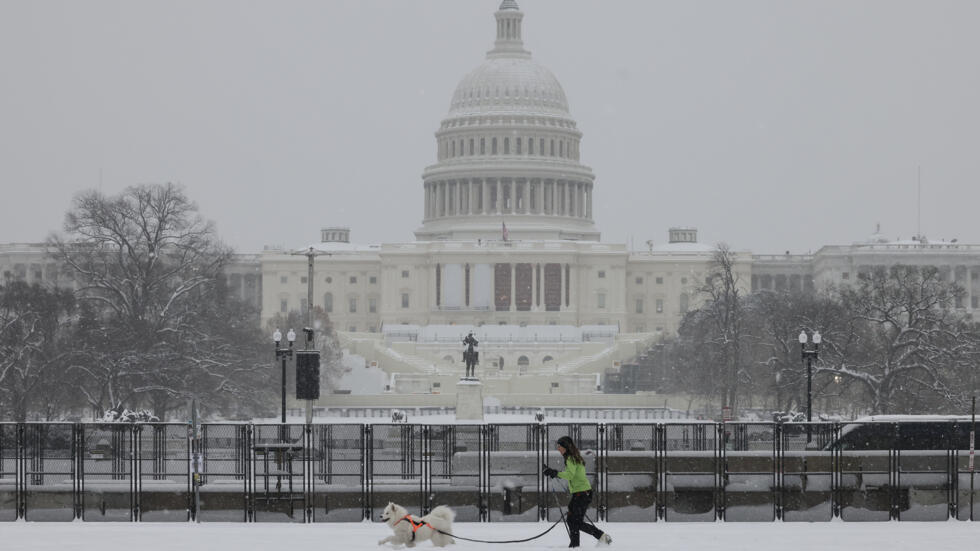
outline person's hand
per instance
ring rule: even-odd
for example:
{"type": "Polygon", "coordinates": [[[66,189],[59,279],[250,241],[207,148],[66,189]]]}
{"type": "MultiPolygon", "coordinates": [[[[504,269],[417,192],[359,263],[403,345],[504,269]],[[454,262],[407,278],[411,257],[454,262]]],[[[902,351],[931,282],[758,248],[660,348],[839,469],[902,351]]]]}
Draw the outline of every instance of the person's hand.
{"type": "Polygon", "coordinates": [[[552,468],[545,464],[543,464],[543,474],[551,478],[556,478],[558,473],[558,471],[552,468]]]}

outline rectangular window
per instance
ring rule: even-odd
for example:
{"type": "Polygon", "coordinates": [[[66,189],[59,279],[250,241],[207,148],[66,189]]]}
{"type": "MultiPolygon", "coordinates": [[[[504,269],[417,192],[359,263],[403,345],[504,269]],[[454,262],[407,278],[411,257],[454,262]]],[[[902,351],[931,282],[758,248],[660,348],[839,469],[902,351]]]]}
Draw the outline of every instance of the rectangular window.
{"type": "Polygon", "coordinates": [[[532,300],[532,285],[533,271],[531,263],[520,263],[515,266],[515,294],[516,310],[521,311],[530,311],[532,300]]]}
{"type": "Polygon", "coordinates": [[[843,272],[842,275],[842,279],[845,280],[849,280],[850,276],[849,272],[843,272]]]}
{"type": "Polygon", "coordinates": [[[534,139],[529,137],[528,142],[528,154],[533,156],[534,152],[534,139]]]}
{"type": "Polygon", "coordinates": [[[301,284],[307,284],[308,278],[304,276],[305,277],[301,277],[301,284]]]}
{"type": "Polygon", "coordinates": [[[656,277],[655,281],[657,285],[658,284],[663,284],[663,277],[656,277]]]}
{"type": "Polygon", "coordinates": [[[663,299],[657,299],[655,304],[657,313],[663,313],[663,309],[664,305],[663,303],[663,299]]]}
{"type": "Polygon", "coordinates": [[[485,156],[486,152],[486,147],[485,138],[481,138],[480,141],[480,154],[485,156]]]}
{"type": "Polygon", "coordinates": [[[604,293],[598,293],[597,296],[597,308],[601,309],[605,309],[606,305],[606,294],[604,293]]]}
{"type": "Polygon", "coordinates": [[[377,299],[375,298],[369,298],[369,313],[376,313],[377,311],[377,299]]]}
{"type": "Polygon", "coordinates": [[[494,269],[495,273],[494,278],[495,282],[494,287],[495,292],[494,294],[495,310],[500,311],[509,311],[511,303],[511,264],[507,263],[497,263],[494,269]]]}
{"type": "Polygon", "coordinates": [[[369,279],[369,283],[372,284],[377,284],[377,277],[375,276],[370,276],[369,279]]]}
{"type": "Polygon", "coordinates": [[[407,270],[402,270],[401,273],[401,277],[404,279],[409,278],[409,271],[407,270]]]}
{"type": "Polygon", "coordinates": [[[280,283],[283,284],[287,284],[288,282],[288,276],[282,275],[284,276],[280,276],[280,283]]]}
{"type": "Polygon", "coordinates": [[[635,302],[635,311],[638,315],[643,313],[643,300],[641,299],[636,299],[635,302]]]}
{"type": "Polygon", "coordinates": [[[356,326],[350,326],[349,328],[349,332],[356,332],[357,330],[356,326]]]}
{"type": "Polygon", "coordinates": [[[516,138],[516,154],[520,155],[521,153],[522,155],[522,139],[520,138],[516,138]]]}
{"type": "Polygon", "coordinates": [[[635,279],[635,283],[638,285],[642,285],[643,283],[643,278],[641,277],[636,277],[635,279]]]}
{"type": "Polygon", "coordinates": [[[504,153],[505,155],[510,154],[510,143],[509,138],[505,137],[504,140],[504,153]]]}
{"type": "Polygon", "coordinates": [[[357,277],[355,276],[350,276],[349,281],[350,284],[356,284],[357,282],[357,277]]]}
{"type": "Polygon", "coordinates": [[[605,271],[600,270],[599,272],[598,270],[598,278],[605,278],[605,271]]]}
{"type": "Polygon", "coordinates": [[[975,309],[979,308],[978,307],[978,303],[980,303],[980,297],[975,296],[971,296],[971,307],[975,309]]]}
{"type": "Polygon", "coordinates": [[[287,313],[288,311],[288,302],[285,298],[280,301],[280,312],[283,313],[287,313]]]}
{"type": "Polygon", "coordinates": [[[546,311],[559,311],[561,303],[561,286],[561,268],[560,264],[554,263],[550,263],[544,265],[544,299],[546,311]]]}
{"type": "Polygon", "coordinates": [[[681,279],[681,283],[682,285],[686,285],[687,283],[687,279],[686,277],[682,277],[681,279]]]}
{"type": "Polygon", "coordinates": [[[407,293],[402,293],[401,296],[401,306],[404,310],[405,309],[409,308],[409,294],[407,293]]]}
{"type": "Polygon", "coordinates": [[[352,296],[349,300],[349,312],[352,313],[356,313],[357,311],[357,298],[352,296]]]}

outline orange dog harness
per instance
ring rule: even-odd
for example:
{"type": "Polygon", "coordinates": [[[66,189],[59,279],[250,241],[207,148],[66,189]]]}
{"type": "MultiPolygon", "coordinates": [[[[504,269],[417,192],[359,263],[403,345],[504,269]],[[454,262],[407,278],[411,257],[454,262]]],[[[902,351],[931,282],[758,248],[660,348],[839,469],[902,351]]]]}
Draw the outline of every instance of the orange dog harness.
{"type": "Polygon", "coordinates": [[[436,529],[426,522],[420,520],[416,523],[412,518],[411,515],[406,515],[401,519],[399,519],[396,523],[406,520],[411,524],[412,528],[412,540],[414,541],[417,530],[423,526],[427,526],[435,531],[436,529]]]}

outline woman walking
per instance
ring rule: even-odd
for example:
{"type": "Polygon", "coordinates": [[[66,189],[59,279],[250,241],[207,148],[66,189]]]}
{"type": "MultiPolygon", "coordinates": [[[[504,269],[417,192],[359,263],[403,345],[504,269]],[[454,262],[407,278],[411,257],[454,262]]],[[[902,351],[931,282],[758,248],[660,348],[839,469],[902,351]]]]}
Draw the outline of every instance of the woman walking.
{"type": "Polygon", "coordinates": [[[592,498],[592,488],[586,476],[584,461],[580,452],[571,438],[567,436],[563,436],[557,440],[557,449],[564,459],[566,468],[560,472],[544,464],[543,473],[552,478],[561,478],[567,480],[571,497],[566,518],[569,531],[570,542],[569,547],[575,548],[580,546],[580,531],[584,531],[597,539],[600,545],[609,545],[612,541],[611,537],[590,523],[585,523],[584,518],[592,498]]]}

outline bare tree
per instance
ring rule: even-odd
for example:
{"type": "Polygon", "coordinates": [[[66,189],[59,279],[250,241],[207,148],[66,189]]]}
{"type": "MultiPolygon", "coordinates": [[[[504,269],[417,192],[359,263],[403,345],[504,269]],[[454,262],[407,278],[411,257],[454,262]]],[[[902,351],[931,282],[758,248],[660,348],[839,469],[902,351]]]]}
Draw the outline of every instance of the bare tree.
{"type": "Polygon", "coordinates": [[[936,267],[897,266],[877,268],[862,277],[857,287],[843,290],[842,298],[851,315],[862,323],[854,327],[853,336],[856,346],[833,371],[856,381],[868,390],[871,412],[905,412],[966,407],[964,386],[957,375],[971,372],[976,366],[977,331],[975,325],[952,307],[963,291],[936,267]]]}
{"type": "Polygon", "coordinates": [[[71,351],[65,342],[75,305],[71,293],[64,290],[48,290],[36,284],[32,285],[19,281],[14,281],[0,287],[0,403],[16,421],[25,422],[29,413],[42,413],[47,420],[71,406],[60,399],[64,397],[61,386],[64,381],[62,372],[70,358],[71,351]]]}
{"type": "Polygon", "coordinates": [[[744,309],[740,278],[736,268],[736,255],[727,244],[720,243],[714,252],[708,275],[700,291],[709,298],[703,310],[714,330],[708,337],[708,342],[714,346],[718,353],[723,366],[720,374],[723,387],[721,394],[722,407],[730,407],[732,411],[736,411],[740,378],[743,377],[741,351],[743,337],[742,328],[744,309]]]}
{"type": "Polygon", "coordinates": [[[131,399],[150,404],[162,419],[175,402],[183,402],[189,395],[203,398],[210,393],[241,392],[249,378],[242,375],[255,369],[250,343],[259,340],[253,330],[229,331],[239,313],[223,298],[222,271],[232,252],[218,241],[213,225],[204,219],[179,187],[172,184],[134,186],[111,198],[93,190],[78,194],[65,218],[64,235],[50,238],[59,259],[75,273],[79,299],[91,308],[91,321],[85,329],[88,360],[77,362],[73,369],[80,379],[79,388],[96,409],[118,408],[131,399]]]}

